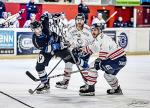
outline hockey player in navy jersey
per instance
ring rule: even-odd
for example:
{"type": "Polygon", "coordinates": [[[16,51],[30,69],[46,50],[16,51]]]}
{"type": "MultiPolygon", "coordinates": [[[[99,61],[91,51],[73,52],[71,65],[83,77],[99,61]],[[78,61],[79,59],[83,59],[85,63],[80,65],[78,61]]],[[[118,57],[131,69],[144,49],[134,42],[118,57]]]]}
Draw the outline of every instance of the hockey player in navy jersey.
{"type": "MultiPolygon", "coordinates": [[[[99,57],[92,63],[91,63],[90,67],[93,67],[93,65],[95,69],[93,70],[101,70],[105,72],[104,75],[104,77],[108,83],[111,87],[112,88],[107,90],[107,94],[117,94],[121,95],[123,94],[121,88],[119,84],[119,82],[116,76],[121,69],[126,65],[126,55],[124,49],[118,46],[112,38],[104,34],[103,35],[102,29],[102,25],[100,24],[93,24],[91,28],[93,37],[95,39],[92,45],[89,45],[80,49],[84,52],[86,52],[92,54],[99,53],[99,57]]],[[[90,83],[90,79],[88,76],[87,78],[85,73],[85,79],[86,77],[87,79],[86,84],[80,87],[80,95],[88,95],[92,96],[95,95],[95,83],[90,83]]],[[[96,76],[95,76],[96,78],[98,77],[96,76]]]]}
{"type": "Polygon", "coordinates": [[[40,52],[37,58],[38,58],[37,60],[36,67],[36,71],[37,71],[42,84],[41,85],[39,88],[37,88],[36,92],[39,94],[49,90],[50,86],[49,85],[49,80],[47,74],[45,70],[45,66],[48,66],[48,64],[50,60],[53,56],[54,52],[58,51],[59,49],[60,51],[60,43],[59,45],[60,39],[57,39],[57,34],[56,34],[53,32],[50,33],[46,31],[47,32],[43,31],[43,27],[42,24],[36,21],[32,23],[31,24],[31,28],[34,33],[32,39],[33,43],[36,48],[40,50],[40,52]]]}

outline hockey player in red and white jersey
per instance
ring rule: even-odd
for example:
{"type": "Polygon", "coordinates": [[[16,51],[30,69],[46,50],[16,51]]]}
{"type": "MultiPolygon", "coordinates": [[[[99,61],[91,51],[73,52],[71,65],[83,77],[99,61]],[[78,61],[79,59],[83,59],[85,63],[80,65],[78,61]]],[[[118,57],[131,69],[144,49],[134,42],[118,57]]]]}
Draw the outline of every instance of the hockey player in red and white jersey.
{"type": "MultiPolygon", "coordinates": [[[[70,25],[68,28],[68,29],[65,39],[66,37],[66,40],[70,42],[71,46],[70,45],[70,50],[74,49],[75,47],[75,49],[81,47],[88,46],[86,45],[92,44],[92,43],[94,39],[92,36],[90,28],[88,25],[84,24],[85,18],[84,14],[79,13],[76,17],[75,19],[75,23],[74,25],[70,25]]],[[[65,63],[65,69],[64,71],[65,75],[63,79],[63,81],[56,82],[56,87],[59,88],[67,89],[69,82],[71,76],[70,73],[72,70],[72,68],[73,64],[68,62],[69,63],[65,63]]],[[[88,54],[84,54],[86,55],[82,55],[82,57],[79,57],[84,59],[84,61],[88,62],[88,59],[90,55],[88,54]]],[[[83,64],[82,67],[83,68],[84,68],[83,64]]],[[[80,63],[79,64],[80,66],[80,63]]]]}
{"type": "MultiPolygon", "coordinates": [[[[84,52],[92,54],[99,53],[99,57],[89,66],[96,68],[92,70],[101,70],[105,72],[104,75],[104,77],[108,83],[111,87],[112,88],[107,90],[107,94],[123,94],[119,84],[116,76],[119,71],[126,65],[126,55],[124,49],[118,46],[114,40],[110,37],[102,33],[102,28],[104,27],[100,24],[93,24],[91,28],[92,32],[91,30],[94,40],[94,41],[92,44],[82,48],[80,49],[84,52]]],[[[94,95],[95,93],[95,87],[94,82],[92,85],[93,80],[91,80],[91,84],[89,83],[90,81],[90,77],[87,77],[87,75],[88,73],[82,75],[84,75],[84,76],[87,80],[88,81],[85,85],[80,87],[80,95],[94,95]]],[[[97,76],[94,77],[97,78],[97,76]]]]}

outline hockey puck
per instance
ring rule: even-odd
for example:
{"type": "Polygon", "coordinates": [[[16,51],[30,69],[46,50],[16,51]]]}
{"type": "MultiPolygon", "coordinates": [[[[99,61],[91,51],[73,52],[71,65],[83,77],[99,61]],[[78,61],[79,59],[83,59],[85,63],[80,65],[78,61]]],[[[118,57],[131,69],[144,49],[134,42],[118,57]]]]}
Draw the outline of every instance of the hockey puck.
{"type": "Polygon", "coordinates": [[[33,94],[35,92],[31,89],[30,89],[27,91],[31,94],[33,94]]]}

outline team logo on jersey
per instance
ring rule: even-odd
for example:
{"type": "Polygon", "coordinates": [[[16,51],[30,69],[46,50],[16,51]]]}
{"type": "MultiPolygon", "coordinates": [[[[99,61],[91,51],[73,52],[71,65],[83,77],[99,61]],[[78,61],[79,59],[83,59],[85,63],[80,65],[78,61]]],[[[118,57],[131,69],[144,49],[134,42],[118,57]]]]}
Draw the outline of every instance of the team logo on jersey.
{"type": "Polygon", "coordinates": [[[122,32],[118,37],[119,37],[118,43],[120,47],[125,48],[127,47],[128,42],[128,38],[126,34],[127,33],[122,32]]]}
{"type": "Polygon", "coordinates": [[[44,56],[45,55],[39,54],[37,58],[37,62],[39,63],[43,63],[45,59],[44,56]]]}
{"type": "Polygon", "coordinates": [[[81,39],[77,39],[78,44],[81,46],[82,46],[83,42],[81,39]]]}

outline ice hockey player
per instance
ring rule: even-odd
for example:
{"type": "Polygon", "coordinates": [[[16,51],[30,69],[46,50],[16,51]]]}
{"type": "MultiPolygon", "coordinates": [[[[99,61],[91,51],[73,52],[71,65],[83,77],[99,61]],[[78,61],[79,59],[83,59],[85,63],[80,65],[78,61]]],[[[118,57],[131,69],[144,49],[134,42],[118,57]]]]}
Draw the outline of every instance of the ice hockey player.
{"type": "MultiPolygon", "coordinates": [[[[126,65],[126,55],[124,49],[119,47],[112,38],[108,36],[102,32],[103,26],[104,25],[98,24],[93,24],[91,28],[93,37],[95,39],[92,45],[89,45],[81,49],[83,51],[89,53],[94,54],[98,52],[99,53],[99,57],[92,63],[90,67],[94,67],[92,66],[94,65],[95,70],[101,70],[105,72],[104,75],[104,77],[108,83],[111,87],[113,89],[108,89],[107,92],[107,94],[114,94],[121,95],[123,94],[119,84],[116,76],[119,71],[126,65]]],[[[85,85],[80,87],[79,94],[82,95],[90,95],[90,96],[95,94],[95,84],[91,85],[87,83],[85,85]]],[[[95,77],[97,77],[96,75],[95,77]]]]}
{"type": "MultiPolygon", "coordinates": [[[[90,28],[88,25],[84,24],[85,20],[85,18],[84,14],[79,13],[75,18],[75,24],[68,27],[68,30],[66,36],[67,42],[68,40],[71,45],[70,50],[74,49],[72,48],[77,48],[81,47],[86,46],[92,43],[94,39],[92,36],[90,28]]],[[[72,68],[73,64],[69,62],[67,63],[65,63],[65,69],[64,71],[65,75],[62,81],[56,82],[56,87],[58,88],[67,89],[69,82],[71,76],[70,73],[72,70],[72,68]]],[[[88,62],[88,60],[90,56],[90,55],[86,53],[87,54],[83,54],[82,52],[81,56],[83,56],[80,58],[84,58],[85,61],[88,62]]],[[[87,68],[83,66],[84,65],[79,63],[83,68],[87,68]]]]}
{"type": "MultiPolygon", "coordinates": [[[[52,38],[50,37],[54,37],[58,36],[54,33],[53,32],[49,35],[48,31],[47,33],[43,32],[43,27],[41,23],[37,21],[33,22],[32,21],[30,28],[31,26],[31,28],[34,33],[32,39],[33,43],[36,48],[40,50],[40,52],[37,58],[36,68],[36,72],[37,71],[42,84],[41,85],[37,90],[36,92],[39,93],[37,94],[43,93],[48,91],[50,87],[48,77],[46,72],[45,71],[45,66],[47,66],[50,60],[53,56],[53,54],[51,48],[51,44],[52,38]]],[[[56,46],[57,48],[57,45],[56,46]]]]}
{"type": "MultiPolygon", "coordinates": [[[[66,41],[65,42],[62,36],[60,36],[54,32],[50,31],[49,26],[49,19],[48,17],[44,17],[44,20],[41,21],[41,23],[37,21],[31,23],[31,28],[34,33],[32,39],[33,43],[36,48],[40,50],[40,53],[39,53],[36,65],[36,71],[37,71],[42,84],[37,88],[36,92],[39,94],[44,93],[48,91],[50,87],[49,84],[49,80],[47,74],[45,70],[45,67],[48,66],[49,62],[53,56],[59,57],[62,58],[65,63],[72,62],[70,63],[75,63],[70,53],[71,51],[67,47],[71,45],[66,41]]],[[[77,51],[73,49],[72,51],[75,56],[76,61],[78,60],[78,56],[77,51]]],[[[84,61],[86,57],[84,57],[83,59],[84,61]]]]}

